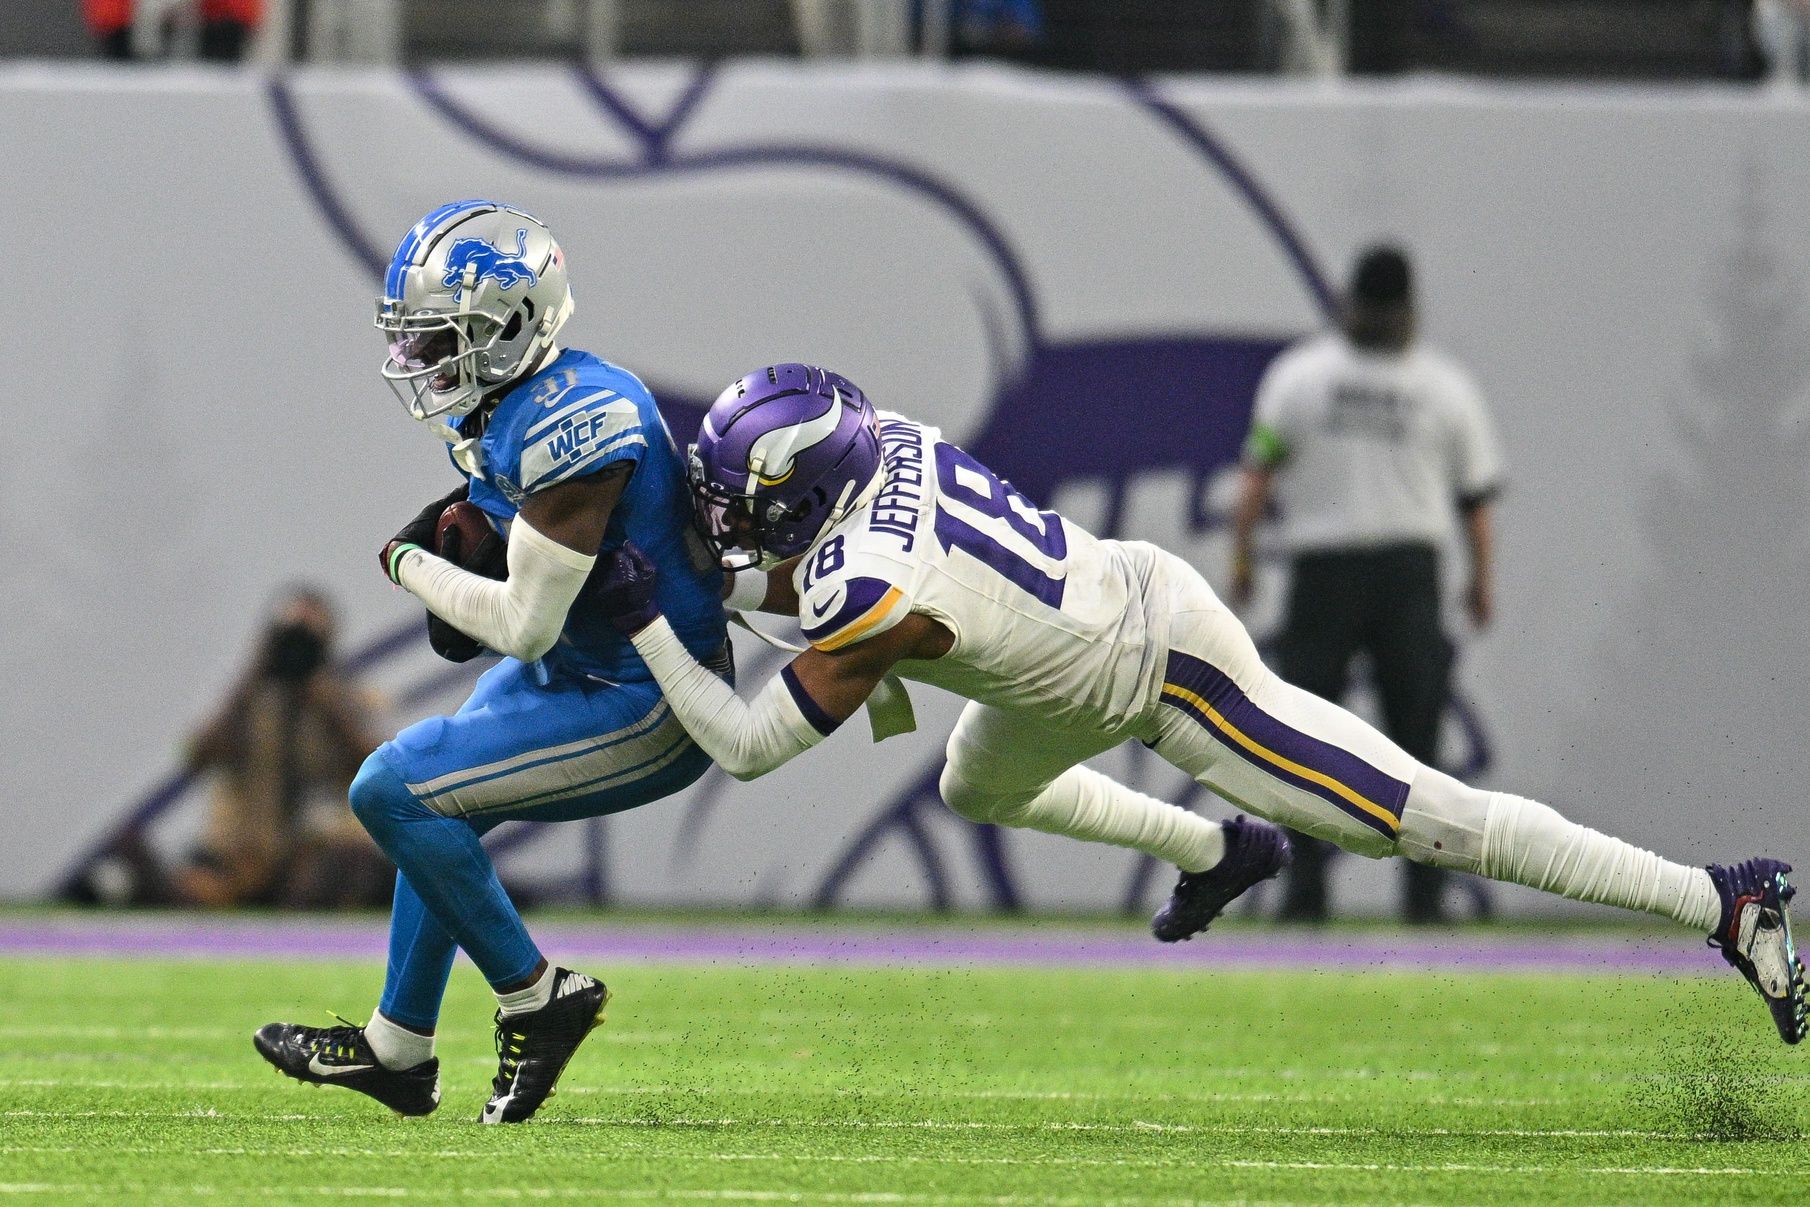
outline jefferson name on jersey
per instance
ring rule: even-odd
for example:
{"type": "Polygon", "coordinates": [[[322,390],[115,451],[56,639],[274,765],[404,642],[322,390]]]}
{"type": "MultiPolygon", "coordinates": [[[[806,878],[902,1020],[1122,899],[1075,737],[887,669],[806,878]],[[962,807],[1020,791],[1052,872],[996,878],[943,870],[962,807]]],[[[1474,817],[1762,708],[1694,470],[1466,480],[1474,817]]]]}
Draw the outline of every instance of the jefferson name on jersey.
{"type": "MultiPolygon", "coordinates": [[[[804,638],[819,650],[832,651],[887,630],[909,613],[909,600],[902,589],[883,578],[837,573],[845,565],[844,536],[831,536],[802,568],[811,584],[801,595],[800,620],[804,638]]],[[[865,510],[867,533],[902,556],[914,552],[925,499],[925,429],[911,422],[882,422],[878,428],[883,468],[881,487],[865,510]]]]}
{"type": "Polygon", "coordinates": [[[1150,597],[1161,598],[1160,571],[1140,546],[1098,540],[1053,512],[1042,510],[933,429],[888,412],[878,413],[883,478],[872,497],[823,535],[794,571],[803,636],[818,650],[835,651],[887,631],[915,611],[937,620],[954,635],[954,646],[939,660],[901,662],[898,673],[986,703],[1040,709],[1055,719],[1121,722],[1147,703],[1156,683],[1155,658],[1167,621],[1151,615],[1150,597]]]}

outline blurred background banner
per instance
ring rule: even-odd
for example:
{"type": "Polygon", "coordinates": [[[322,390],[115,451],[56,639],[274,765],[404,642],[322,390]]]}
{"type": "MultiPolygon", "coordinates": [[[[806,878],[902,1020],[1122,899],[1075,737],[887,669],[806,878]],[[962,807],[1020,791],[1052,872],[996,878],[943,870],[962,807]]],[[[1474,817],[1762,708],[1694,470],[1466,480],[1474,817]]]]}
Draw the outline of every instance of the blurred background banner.
{"type": "MultiPolygon", "coordinates": [[[[363,650],[398,723],[457,703],[467,680],[427,652],[418,605],[379,579],[374,552],[404,519],[455,481],[440,444],[404,414],[377,377],[382,341],[369,327],[379,267],[414,218],[449,198],[497,196],[546,219],[568,252],[578,304],[569,339],[644,376],[683,443],[721,384],[759,364],[793,358],[833,365],[885,406],[934,422],[1037,500],[1104,534],[1158,541],[1224,582],[1230,481],[1260,370],[1285,342],[1327,321],[1333,276],[1367,240],[1391,236],[1416,248],[1430,337],[1470,365],[1499,416],[1513,476],[1502,507],[1499,627],[1464,650],[1457,680],[1471,723],[1450,727],[1453,766],[1494,758],[1487,779],[1694,862],[1802,834],[1803,686],[1810,678],[1810,243],[1810,103],[1703,91],[1447,83],[1124,82],[907,61],[882,64],[364,69],[222,75],[190,67],[136,77],[33,63],[0,67],[0,203],[8,217],[9,430],[0,483],[8,597],[0,898],[37,896],[177,766],[176,747],[228,685],[276,585],[305,575],[339,600],[344,645],[363,650]]],[[[917,687],[921,732],[876,747],[852,724],[818,757],[746,786],[714,773],[688,794],[576,831],[522,841],[509,866],[545,878],[590,862],[593,889],[618,902],[1113,907],[1156,894],[1130,855],[1023,833],[1000,845],[940,810],[933,787],[957,701],[917,687]]],[[[1183,778],[1133,747],[1104,764],[1146,791],[1182,793],[1183,778]]],[[[1348,859],[1340,874],[1388,899],[1384,872],[1348,859]]],[[[744,684],[771,674],[774,655],[742,645],[744,684]]]]}

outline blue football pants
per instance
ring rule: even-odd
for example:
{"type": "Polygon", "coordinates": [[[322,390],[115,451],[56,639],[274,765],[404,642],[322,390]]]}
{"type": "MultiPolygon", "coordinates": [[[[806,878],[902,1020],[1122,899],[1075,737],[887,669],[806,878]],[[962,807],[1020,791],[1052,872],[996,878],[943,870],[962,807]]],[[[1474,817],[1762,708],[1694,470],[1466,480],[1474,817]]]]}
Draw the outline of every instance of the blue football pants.
{"type": "Polygon", "coordinates": [[[528,665],[507,658],[480,677],[471,698],[453,715],[422,720],[384,744],[366,760],[349,791],[353,811],[399,870],[392,914],[387,972],[380,1012],[397,1022],[425,1030],[435,1025],[456,948],[463,948],[493,987],[521,982],[543,958],[502,886],[479,838],[506,820],[566,821],[620,812],[672,794],[698,780],[710,763],[670,711],[654,682],[622,684],[576,679],[537,684],[528,665]]]}

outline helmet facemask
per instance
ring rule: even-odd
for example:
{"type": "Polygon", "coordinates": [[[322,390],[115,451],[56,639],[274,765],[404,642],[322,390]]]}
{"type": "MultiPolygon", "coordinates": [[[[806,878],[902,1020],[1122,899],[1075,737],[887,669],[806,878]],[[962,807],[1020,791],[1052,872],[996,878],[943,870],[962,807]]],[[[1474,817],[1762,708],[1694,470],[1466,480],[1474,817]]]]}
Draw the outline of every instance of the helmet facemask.
{"type": "Polygon", "coordinates": [[[462,417],[475,409],[488,391],[511,380],[513,374],[484,373],[482,366],[504,338],[507,325],[482,310],[420,311],[403,315],[401,302],[394,298],[380,301],[375,325],[389,337],[389,352],[381,368],[382,375],[413,418],[424,421],[442,416],[462,417]]]}
{"type": "Polygon", "coordinates": [[[753,568],[770,569],[785,559],[784,555],[767,547],[767,526],[760,514],[764,509],[755,497],[707,480],[697,445],[689,447],[688,483],[692,496],[696,527],[723,569],[732,573],[753,568]]]}

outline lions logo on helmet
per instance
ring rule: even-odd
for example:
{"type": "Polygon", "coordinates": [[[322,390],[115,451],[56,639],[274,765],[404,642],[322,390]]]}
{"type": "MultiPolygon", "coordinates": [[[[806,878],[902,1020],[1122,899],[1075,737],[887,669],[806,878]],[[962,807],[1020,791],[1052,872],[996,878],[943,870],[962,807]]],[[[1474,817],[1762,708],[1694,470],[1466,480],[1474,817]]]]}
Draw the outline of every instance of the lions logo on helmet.
{"type": "MultiPolygon", "coordinates": [[[[536,371],[574,308],[563,256],[547,227],[533,216],[494,201],[469,200],[444,205],[426,215],[402,240],[386,272],[384,293],[377,303],[376,326],[389,337],[389,353],[381,372],[413,417],[422,420],[466,416],[488,396],[536,371]]],[[[456,433],[445,427],[441,433],[456,441],[456,433]]]]}
{"type": "Polygon", "coordinates": [[[447,256],[447,271],[441,282],[444,286],[453,287],[455,299],[459,297],[464,279],[469,273],[474,284],[487,278],[495,278],[504,291],[524,281],[531,286],[538,282],[538,276],[525,260],[527,230],[519,227],[517,231],[517,251],[512,255],[502,251],[495,245],[481,238],[464,238],[454,243],[447,256]]]}

